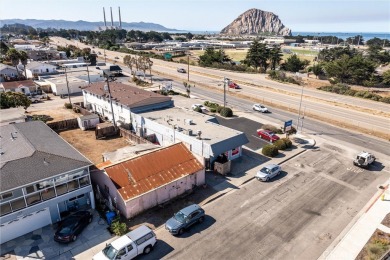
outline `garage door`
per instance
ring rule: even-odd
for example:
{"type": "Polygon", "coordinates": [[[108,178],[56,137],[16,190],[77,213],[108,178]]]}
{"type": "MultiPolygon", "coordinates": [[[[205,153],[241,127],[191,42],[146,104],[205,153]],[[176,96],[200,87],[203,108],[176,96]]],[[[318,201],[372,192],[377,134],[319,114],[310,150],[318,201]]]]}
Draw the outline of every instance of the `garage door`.
{"type": "Polygon", "coordinates": [[[0,226],[0,234],[1,232],[0,240],[0,244],[8,241],[28,233],[44,226],[51,224],[51,219],[49,209],[45,208],[36,212],[21,216],[11,221],[4,223],[0,226]]]}

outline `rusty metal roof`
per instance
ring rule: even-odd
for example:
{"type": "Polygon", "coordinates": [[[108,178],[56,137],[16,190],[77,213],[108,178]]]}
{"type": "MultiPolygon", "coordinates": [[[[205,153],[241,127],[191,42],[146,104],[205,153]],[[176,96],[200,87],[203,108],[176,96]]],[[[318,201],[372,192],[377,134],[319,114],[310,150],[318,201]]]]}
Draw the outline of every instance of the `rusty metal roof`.
{"type": "Polygon", "coordinates": [[[164,185],[182,177],[193,174],[204,168],[204,167],[192,154],[185,146],[183,143],[179,143],[153,151],[147,154],[139,156],[106,168],[105,170],[109,177],[119,186],[118,190],[122,197],[125,201],[164,185]]]}

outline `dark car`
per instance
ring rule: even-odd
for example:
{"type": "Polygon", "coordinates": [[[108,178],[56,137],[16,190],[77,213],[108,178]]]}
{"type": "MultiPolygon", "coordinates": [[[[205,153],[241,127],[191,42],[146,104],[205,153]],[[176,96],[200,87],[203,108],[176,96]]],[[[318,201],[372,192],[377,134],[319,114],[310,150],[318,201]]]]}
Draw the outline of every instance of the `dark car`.
{"type": "Polygon", "coordinates": [[[183,68],[177,68],[177,72],[182,73],[186,73],[186,70],[183,68]]]}
{"type": "Polygon", "coordinates": [[[83,230],[88,224],[92,222],[92,214],[88,211],[79,211],[69,216],[64,220],[60,223],[54,236],[54,240],[58,242],[65,243],[70,243],[68,242],[76,241],[77,237],[83,230]]]}
{"type": "Polygon", "coordinates": [[[257,130],[257,133],[260,138],[270,141],[271,143],[276,141],[280,139],[278,136],[271,131],[269,130],[264,130],[261,129],[257,130]]]}
{"type": "Polygon", "coordinates": [[[205,212],[199,205],[195,204],[192,205],[182,209],[178,212],[174,214],[174,216],[167,221],[165,225],[165,227],[171,234],[175,235],[179,235],[183,234],[184,231],[192,225],[196,223],[200,223],[204,221],[205,213],[205,212]]]}

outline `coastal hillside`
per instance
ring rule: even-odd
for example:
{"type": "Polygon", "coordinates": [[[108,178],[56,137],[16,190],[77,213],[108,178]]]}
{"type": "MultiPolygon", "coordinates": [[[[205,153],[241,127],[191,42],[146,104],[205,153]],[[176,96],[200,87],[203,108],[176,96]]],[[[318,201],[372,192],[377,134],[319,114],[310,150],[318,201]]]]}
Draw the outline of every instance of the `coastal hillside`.
{"type": "Polygon", "coordinates": [[[287,36],[291,36],[291,30],[285,26],[277,16],[271,12],[263,11],[259,9],[254,9],[254,8],[245,12],[239,16],[231,23],[223,29],[222,28],[221,34],[235,35],[248,34],[257,34],[268,33],[278,35],[287,36]]]}
{"type": "MultiPolygon", "coordinates": [[[[22,24],[36,28],[48,29],[46,28],[64,29],[89,30],[98,30],[99,28],[104,26],[104,22],[91,22],[79,20],[80,21],[55,20],[50,20],[28,19],[2,19],[0,22],[1,25],[12,24],[22,24]]],[[[122,22],[122,28],[128,30],[153,31],[177,31],[174,29],[170,29],[158,24],[153,23],[141,22],[132,22],[130,23],[126,22],[122,22]]],[[[119,26],[119,22],[114,22],[114,26],[119,26]]],[[[107,22],[107,26],[111,24],[110,22],[107,22]]]]}

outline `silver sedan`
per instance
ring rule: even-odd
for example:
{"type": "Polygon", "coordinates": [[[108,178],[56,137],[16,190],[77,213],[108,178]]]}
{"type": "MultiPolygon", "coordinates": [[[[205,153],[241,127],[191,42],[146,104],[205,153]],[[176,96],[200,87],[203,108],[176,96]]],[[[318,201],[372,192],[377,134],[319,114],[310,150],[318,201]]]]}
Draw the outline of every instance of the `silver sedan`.
{"type": "Polygon", "coordinates": [[[269,164],[264,167],[256,173],[255,178],[260,181],[267,181],[273,178],[281,173],[281,168],[279,165],[273,164],[269,164]]]}

